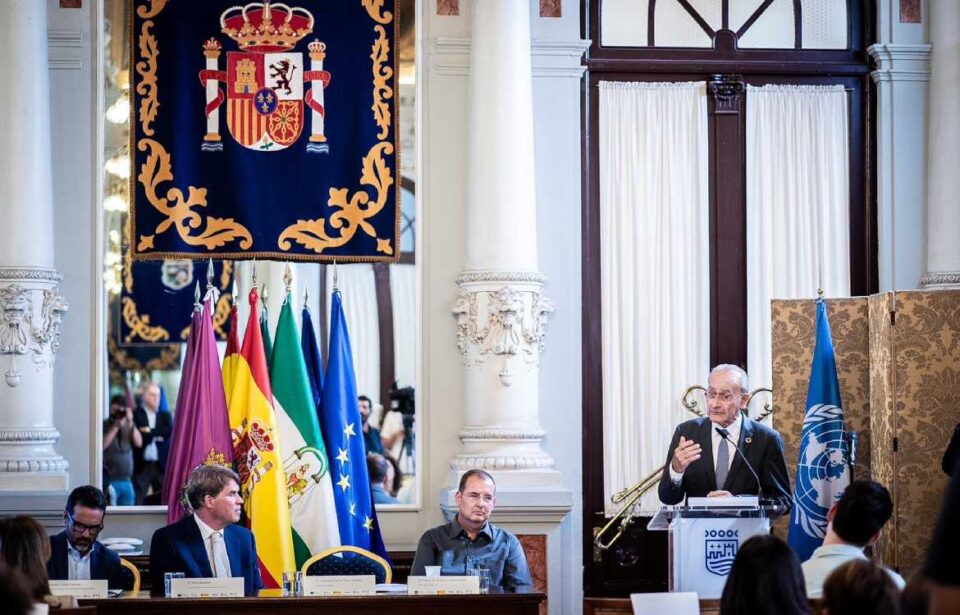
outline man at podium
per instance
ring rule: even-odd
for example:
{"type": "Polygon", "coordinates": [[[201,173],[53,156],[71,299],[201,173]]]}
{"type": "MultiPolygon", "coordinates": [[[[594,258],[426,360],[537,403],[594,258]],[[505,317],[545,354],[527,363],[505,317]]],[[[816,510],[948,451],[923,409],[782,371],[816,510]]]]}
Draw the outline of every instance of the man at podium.
{"type": "Polygon", "coordinates": [[[678,504],[686,497],[708,497],[742,495],[759,495],[762,502],[773,504],[780,515],[789,512],[792,502],[781,437],[778,432],[748,418],[743,410],[748,400],[748,378],[746,372],[736,365],[722,364],[712,368],[708,381],[707,402],[708,416],[687,421],[677,426],[668,449],[667,461],[659,485],[659,498],[665,504],[678,504]]]}

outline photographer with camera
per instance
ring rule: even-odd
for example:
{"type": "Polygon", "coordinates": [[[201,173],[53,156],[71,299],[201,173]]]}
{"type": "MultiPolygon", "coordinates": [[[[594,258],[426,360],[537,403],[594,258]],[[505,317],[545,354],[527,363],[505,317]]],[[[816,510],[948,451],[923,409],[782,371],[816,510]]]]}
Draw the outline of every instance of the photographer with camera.
{"type": "Polygon", "coordinates": [[[398,388],[396,381],[389,392],[391,407],[381,421],[381,437],[384,449],[387,453],[399,462],[403,472],[408,475],[415,475],[415,432],[414,428],[415,412],[415,390],[411,387],[398,388]]]}
{"type": "Polygon", "coordinates": [[[134,467],[133,449],[143,447],[141,432],[135,428],[132,409],[126,405],[126,401],[123,395],[113,395],[110,401],[110,414],[103,424],[103,466],[105,481],[105,490],[112,486],[115,497],[112,505],[126,506],[135,504],[135,494],[132,480],[134,467]]]}

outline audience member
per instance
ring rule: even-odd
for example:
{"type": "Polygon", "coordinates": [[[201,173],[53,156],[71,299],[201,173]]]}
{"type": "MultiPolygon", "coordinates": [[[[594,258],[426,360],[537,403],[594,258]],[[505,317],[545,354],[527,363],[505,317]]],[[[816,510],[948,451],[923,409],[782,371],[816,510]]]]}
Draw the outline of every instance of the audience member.
{"type": "Polygon", "coordinates": [[[110,588],[123,589],[126,574],[118,555],[98,542],[97,537],[103,529],[106,509],[106,502],[103,492],[94,486],[87,485],[74,489],[68,497],[63,517],[66,530],[50,537],[51,555],[46,565],[49,578],[56,580],[107,580],[110,588]]]}
{"type": "Polygon", "coordinates": [[[161,411],[160,406],[161,390],[156,383],[149,383],[144,387],[141,405],[134,411],[133,420],[142,437],[142,447],[134,449],[134,469],[137,503],[161,503],[161,492],[168,448],[167,443],[172,431],[172,415],[167,411],[161,411]]]}
{"type": "Polygon", "coordinates": [[[370,425],[369,421],[372,410],[372,403],[369,397],[361,394],[358,398],[358,406],[361,418],[364,443],[367,454],[374,453],[382,455],[385,451],[381,439],[380,430],[370,425]]]}
{"type": "Polygon", "coordinates": [[[0,563],[0,603],[3,607],[4,615],[28,615],[32,612],[33,604],[27,586],[19,572],[0,563]]]}
{"type": "Polygon", "coordinates": [[[402,502],[407,502],[406,497],[402,497],[401,493],[404,487],[403,482],[404,476],[400,468],[399,462],[395,458],[388,454],[384,454],[384,458],[388,461],[389,465],[385,487],[388,493],[402,502]]]}
{"type": "Polygon", "coordinates": [[[452,521],[429,530],[420,538],[411,570],[411,575],[425,575],[425,566],[442,566],[441,575],[468,575],[468,564],[483,564],[489,569],[491,586],[511,590],[532,589],[532,583],[524,552],[517,538],[511,533],[492,524],[488,520],[494,510],[496,486],[493,477],[484,470],[472,469],[462,475],[455,498],[459,511],[452,521]]]}
{"type": "Polygon", "coordinates": [[[239,489],[239,477],[232,469],[215,465],[200,465],[189,475],[185,487],[186,495],[194,512],[175,523],[159,529],[153,535],[150,553],[150,567],[153,595],[163,595],[165,572],[184,572],[187,578],[243,577],[245,596],[256,596],[262,585],[254,536],[248,529],[235,524],[240,520],[242,501],[239,489]]]}
{"type": "Polygon", "coordinates": [[[955,615],[960,612],[960,567],[957,563],[957,555],[960,551],[960,471],[953,473],[948,486],[930,549],[924,567],[924,573],[932,583],[930,610],[931,615],[955,615]]]}
{"type": "MultiPolygon", "coordinates": [[[[861,480],[852,482],[844,491],[839,501],[832,506],[827,515],[828,522],[827,531],[822,546],[816,549],[809,560],[802,564],[806,585],[807,596],[811,598],[820,598],[825,580],[833,570],[853,559],[866,559],[863,548],[875,544],[879,538],[882,527],[892,515],[893,504],[887,489],[875,481],[861,480]]],[[[891,569],[887,571],[897,588],[902,589],[906,583],[902,577],[891,569]]]]}
{"type": "Polygon", "coordinates": [[[853,559],[833,570],[827,578],[823,587],[822,613],[834,615],[900,615],[900,592],[888,571],[868,559],[853,559]]]}
{"type": "Polygon", "coordinates": [[[50,542],[46,532],[40,523],[28,516],[16,516],[0,519],[0,559],[5,566],[20,573],[25,583],[26,592],[33,601],[58,607],[65,606],[76,606],[76,601],[70,596],[51,596],[46,564],[50,557],[50,542]]]}
{"type": "Polygon", "coordinates": [[[721,615],[754,615],[766,613],[784,615],[809,614],[809,604],[804,591],[803,574],[796,554],[785,542],[773,535],[758,535],[747,540],[741,545],[722,593],[720,609],[721,615]]]}
{"type": "Polygon", "coordinates": [[[931,585],[929,581],[921,571],[917,571],[909,579],[901,595],[901,611],[902,615],[927,615],[929,608],[931,585]]]}
{"type": "Polygon", "coordinates": [[[369,478],[371,485],[372,497],[374,504],[400,504],[399,500],[389,493],[388,488],[389,473],[390,465],[383,455],[372,453],[367,454],[367,463],[369,478]]]}
{"type": "Polygon", "coordinates": [[[115,495],[113,504],[119,506],[129,506],[137,503],[133,484],[134,464],[133,450],[142,448],[143,442],[141,433],[134,425],[132,409],[126,406],[126,401],[124,395],[114,395],[110,401],[110,415],[103,423],[103,464],[105,484],[107,488],[112,488],[115,495]]]}

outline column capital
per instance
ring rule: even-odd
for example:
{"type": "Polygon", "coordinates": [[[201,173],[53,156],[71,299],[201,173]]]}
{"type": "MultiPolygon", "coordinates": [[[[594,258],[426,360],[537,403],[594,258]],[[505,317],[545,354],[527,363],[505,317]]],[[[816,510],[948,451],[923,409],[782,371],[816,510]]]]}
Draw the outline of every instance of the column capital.
{"type": "Polygon", "coordinates": [[[871,77],[875,82],[908,81],[917,81],[928,82],[930,77],[930,60],[932,52],[932,44],[910,44],[878,43],[867,47],[867,53],[878,63],[878,69],[871,72],[871,77]]]}

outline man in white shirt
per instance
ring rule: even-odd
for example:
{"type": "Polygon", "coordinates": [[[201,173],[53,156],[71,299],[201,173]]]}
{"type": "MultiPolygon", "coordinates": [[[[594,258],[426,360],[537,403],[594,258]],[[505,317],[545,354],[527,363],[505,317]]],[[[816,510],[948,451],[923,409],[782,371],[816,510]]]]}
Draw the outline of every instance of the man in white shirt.
{"type": "Polygon", "coordinates": [[[109,588],[122,589],[127,585],[125,572],[118,555],[98,542],[97,538],[104,527],[104,519],[107,504],[103,492],[94,486],[86,485],[74,489],[68,497],[64,512],[65,530],[51,537],[51,556],[47,563],[48,576],[52,580],[107,580],[109,588]]]}
{"type": "Polygon", "coordinates": [[[747,373],[736,365],[720,364],[711,371],[708,381],[707,403],[708,417],[687,421],[678,426],[673,436],[659,487],[660,500],[666,504],[678,504],[686,497],[745,495],[761,495],[775,505],[778,513],[784,514],[790,510],[792,502],[781,438],[776,431],[747,417],[743,411],[749,398],[747,373]]]}
{"type": "MultiPolygon", "coordinates": [[[[876,543],[882,528],[892,514],[893,506],[888,490],[875,481],[862,480],[851,483],[844,491],[839,501],[830,508],[827,517],[828,521],[827,532],[822,545],[813,552],[810,559],[802,564],[808,598],[822,598],[823,583],[833,570],[853,559],[867,559],[863,549],[876,543]]],[[[904,589],[905,580],[893,570],[885,569],[899,589],[904,589]]]]}
{"type": "Polygon", "coordinates": [[[144,387],[141,405],[137,407],[133,414],[134,423],[141,436],[141,447],[134,447],[134,480],[138,504],[161,503],[161,491],[170,436],[172,432],[172,415],[168,412],[160,410],[161,393],[158,384],[150,383],[144,387]]]}

